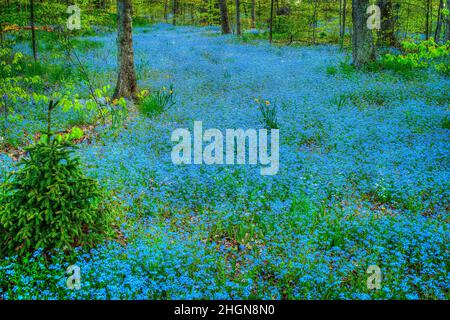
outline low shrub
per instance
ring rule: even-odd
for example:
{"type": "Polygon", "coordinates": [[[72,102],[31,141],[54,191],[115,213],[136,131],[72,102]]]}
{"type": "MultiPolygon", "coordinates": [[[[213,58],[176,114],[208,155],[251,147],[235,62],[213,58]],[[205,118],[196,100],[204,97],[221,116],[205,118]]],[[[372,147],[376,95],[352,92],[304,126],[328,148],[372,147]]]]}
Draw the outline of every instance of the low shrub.
{"type": "Polygon", "coordinates": [[[164,87],[160,90],[154,92],[148,95],[146,92],[141,93],[141,101],[138,105],[138,108],[141,113],[149,117],[155,117],[174,105],[175,104],[174,99],[173,87],[171,84],[169,88],[164,87]]]}
{"type": "Polygon", "coordinates": [[[279,126],[277,116],[277,107],[275,104],[271,104],[268,100],[263,100],[255,99],[256,104],[257,102],[258,109],[260,112],[260,121],[263,126],[267,129],[279,129],[279,126]]]}
{"type": "Polygon", "coordinates": [[[73,131],[68,135],[64,136],[51,134],[51,110],[58,104],[51,101],[49,105],[48,119],[48,129],[38,142],[26,148],[29,156],[22,159],[18,170],[12,174],[0,187],[0,254],[4,255],[21,254],[37,249],[49,250],[57,248],[68,251],[75,246],[92,246],[110,233],[109,221],[110,217],[109,211],[102,202],[102,193],[96,181],[85,176],[81,169],[80,158],[71,156],[74,146],[69,140],[79,136],[79,132],[73,131]]]}

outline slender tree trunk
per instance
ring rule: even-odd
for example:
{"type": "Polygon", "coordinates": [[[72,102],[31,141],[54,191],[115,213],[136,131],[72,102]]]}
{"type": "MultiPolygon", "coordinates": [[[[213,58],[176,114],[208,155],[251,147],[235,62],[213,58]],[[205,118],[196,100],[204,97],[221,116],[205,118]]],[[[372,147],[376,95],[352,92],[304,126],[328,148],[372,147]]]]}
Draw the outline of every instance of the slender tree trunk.
{"type": "Polygon", "coordinates": [[[342,7],[342,0],[339,0],[339,36],[341,40],[342,36],[342,10],[343,12],[342,7]]]}
{"type": "Polygon", "coordinates": [[[241,34],[241,29],[240,12],[240,0],[235,0],[236,10],[236,33],[239,37],[241,34]]]}
{"type": "Polygon", "coordinates": [[[251,0],[251,27],[252,29],[256,27],[255,14],[256,0],[251,0]]]}
{"type": "Polygon", "coordinates": [[[231,33],[230,22],[229,24],[228,11],[227,4],[226,0],[219,0],[219,5],[221,17],[221,24],[222,32],[223,34],[227,34],[231,33]]]}
{"type": "Polygon", "coordinates": [[[117,83],[113,97],[116,99],[121,97],[128,98],[136,98],[137,94],[137,85],[134,61],[134,56],[132,38],[132,7],[131,0],[117,0],[118,30],[117,40],[118,48],[118,61],[119,71],[117,83]]]}
{"type": "MultiPolygon", "coordinates": [[[[446,29],[445,38],[445,42],[450,41],[450,13],[446,18],[446,29]]],[[[447,0],[447,9],[450,10],[450,0],[447,0]]]]}
{"type": "Polygon", "coordinates": [[[164,0],[164,19],[167,24],[168,18],[168,0],[164,0]]]}
{"type": "Polygon", "coordinates": [[[317,19],[317,11],[318,1],[316,0],[314,0],[313,15],[313,20],[312,37],[312,41],[314,45],[316,42],[316,37],[317,19]]]}
{"type": "Polygon", "coordinates": [[[352,0],[352,10],[353,32],[352,36],[353,58],[353,63],[355,67],[359,68],[371,61],[375,59],[375,51],[372,31],[367,27],[367,20],[369,16],[367,13],[367,9],[369,5],[369,0],[352,0]]]}
{"type": "Polygon", "coordinates": [[[274,4],[274,0],[271,0],[270,15],[269,33],[269,41],[271,44],[273,37],[273,18],[274,4]]]}
{"type": "Polygon", "coordinates": [[[172,11],[173,16],[172,19],[172,24],[175,25],[176,25],[176,18],[178,10],[178,4],[177,0],[173,0],[172,11]]]}
{"type": "Polygon", "coordinates": [[[346,20],[347,4],[347,0],[339,0],[342,1],[342,24],[340,30],[341,31],[340,36],[340,44],[341,50],[343,47],[345,38],[346,24],[346,20]]]}
{"type": "Polygon", "coordinates": [[[33,57],[35,62],[37,62],[38,59],[37,54],[37,46],[36,41],[35,26],[34,7],[34,0],[30,0],[30,23],[31,29],[32,43],[33,57]]]}
{"type": "Polygon", "coordinates": [[[430,36],[430,19],[431,9],[430,11],[431,4],[431,0],[427,0],[426,5],[426,19],[425,34],[426,40],[428,40],[430,36]]]}
{"type": "Polygon", "coordinates": [[[209,0],[208,11],[208,25],[212,25],[214,21],[214,17],[213,8],[214,8],[213,4],[213,0],[209,0]]]}
{"type": "Polygon", "coordinates": [[[441,33],[441,29],[443,17],[442,13],[444,2],[443,4],[443,0],[440,0],[438,9],[437,22],[437,23],[434,36],[435,42],[439,42],[440,40],[441,33]]]}
{"type": "Polygon", "coordinates": [[[381,28],[379,32],[380,37],[382,45],[393,46],[396,44],[395,33],[395,23],[393,11],[393,5],[392,0],[378,0],[377,4],[380,8],[381,18],[381,28]]]}

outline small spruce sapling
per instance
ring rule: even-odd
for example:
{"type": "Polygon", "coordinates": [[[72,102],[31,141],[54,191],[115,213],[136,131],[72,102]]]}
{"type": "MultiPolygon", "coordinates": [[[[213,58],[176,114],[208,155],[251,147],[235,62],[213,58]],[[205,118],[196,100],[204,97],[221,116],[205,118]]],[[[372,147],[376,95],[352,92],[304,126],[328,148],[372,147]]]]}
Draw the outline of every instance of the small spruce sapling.
{"type": "Polygon", "coordinates": [[[69,138],[64,138],[60,135],[54,135],[51,130],[51,112],[59,104],[50,100],[47,118],[47,129],[36,143],[26,148],[29,157],[25,157],[21,160],[17,171],[12,173],[0,187],[0,255],[23,254],[32,250],[41,249],[48,251],[54,249],[61,249],[68,251],[77,246],[92,246],[111,235],[110,219],[110,212],[102,201],[102,193],[96,181],[84,175],[82,171],[80,158],[72,155],[74,147],[69,138]]]}

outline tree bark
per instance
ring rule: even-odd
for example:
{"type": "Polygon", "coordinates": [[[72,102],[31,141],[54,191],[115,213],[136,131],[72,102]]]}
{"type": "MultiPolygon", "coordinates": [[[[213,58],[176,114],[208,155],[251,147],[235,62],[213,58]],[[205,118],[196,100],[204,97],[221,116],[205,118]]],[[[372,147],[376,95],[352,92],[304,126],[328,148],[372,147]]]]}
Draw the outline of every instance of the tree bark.
{"type": "Polygon", "coordinates": [[[221,17],[221,24],[222,32],[223,34],[227,34],[231,33],[230,22],[229,24],[228,11],[227,4],[226,0],[219,0],[219,5],[221,17]]]}
{"type": "Polygon", "coordinates": [[[256,4],[256,0],[251,0],[251,28],[255,28],[256,27],[255,10],[256,4]]]}
{"type": "Polygon", "coordinates": [[[134,60],[134,55],[132,39],[132,7],[131,0],[117,0],[118,30],[117,40],[118,48],[118,61],[119,71],[117,83],[113,97],[115,99],[122,97],[135,99],[137,95],[137,84],[134,60]]]}
{"type": "Polygon", "coordinates": [[[273,37],[273,18],[274,4],[274,0],[271,0],[270,15],[269,33],[269,41],[271,44],[273,37]]]}
{"type": "Polygon", "coordinates": [[[369,5],[369,0],[352,0],[352,9],[353,31],[352,39],[353,55],[353,65],[358,68],[362,67],[369,62],[375,60],[375,50],[372,31],[367,26],[367,21],[369,17],[367,13],[367,9],[369,5]]]}
{"type": "MultiPolygon", "coordinates": [[[[445,42],[450,41],[450,13],[446,18],[446,29],[445,38],[445,42]]],[[[447,9],[450,10],[450,0],[447,0],[447,9]]]]}
{"type": "Polygon", "coordinates": [[[235,0],[236,10],[236,33],[239,37],[241,34],[241,28],[240,11],[240,0],[235,0]]]}
{"type": "Polygon", "coordinates": [[[395,30],[395,23],[393,11],[393,5],[392,0],[378,0],[376,4],[380,7],[381,19],[381,28],[379,32],[380,38],[382,44],[388,46],[392,46],[396,45],[395,30]]]}
{"type": "Polygon", "coordinates": [[[430,24],[431,6],[431,0],[427,0],[426,5],[426,19],[425,34],[426,40],[428,40],[430,36],[430,24]]]}
{"type": "Polygon", "coordinates": [[[316,37],[317,19],[318,1],[316,0],[314,0],[313,13],[313,17],[312,34],[312,41],[314,45],[316,42],[316,37]]]}
{"type": "Polygon", "coordinates": [[[172,19],[172,24],[175,25],[176,25],[176,18],[178,11],[178,4],[177,0],[173,0],[172,11],[173,16],[172,19]]]}
{"type": "Polygon", "coordinates": [[[30,23],[31,29],[32,43],[33,57],[35,62],[37,62],[38,59],[37,54],[37,46],[36,41],[35,26],[34,7],[34,0],[30,0],[30,23]]]}
{"type": "Polygon", "coordinates": [[[347,0],[339,0],[342,1],[342,15],[340,31],[340,44],[341,50],[343,47],[345,38],[346,24],[346,20],[347,4],[347,0]]]}
{"type": "Polygon", "coordinates": [[[164,0],[164,19],[167,24],[168,18],[168,0],[164,0]]]}
{"type": "Polygon", "coordinates": [[[434,38],[436,43],[440,41],[441,32],[442,28],[443,18],[444,18],[442,12],[444,4],[443,0],[440,0],[438,10],[437,21],[434,38]]]}

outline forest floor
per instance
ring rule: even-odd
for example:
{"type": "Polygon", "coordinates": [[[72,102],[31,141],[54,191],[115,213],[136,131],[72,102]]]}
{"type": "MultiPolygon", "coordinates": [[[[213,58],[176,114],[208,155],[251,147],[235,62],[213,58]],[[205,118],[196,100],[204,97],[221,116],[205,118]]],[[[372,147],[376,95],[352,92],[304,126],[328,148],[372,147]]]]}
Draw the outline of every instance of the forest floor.
{"type": "MultiPolygon", "coordinates": [[[[175,105],[154,119],[136,115],[124,128],[109,132],[98,126],[100,135],[82,143],[78,151],[89,174],[114,195],[111,200],[122,213],[117,219],[122,233],[121,241],[111,241],[88,252],[80,252],[76,262],[82,273],[81,290],[66,290],[65,261],[57,257],[50,268],[35,256],[14,280],[15,290],[5,298],[158,299],[237,299],[241,298],[296,299],[450,298],[449,159],[450,136],[448,126],[450,80],[428,71],[408,78],[388,72],[359,73],[346,65],[347,57],[334,46],[302,47],[281,47],[262,42],[246,43],[229,36],[220,36],[217,29],[159,25],[149,28],[137,28],[134,35],[136,69],[140,88],[174,87],[175,105]],[[276,106],[280,133],[280,170],[275,176],[262,176],[256,165],[174,165],[171,160],[171,133],[178,128],[193,128],[194,121],[203,121],[203,129],[263,128],[255,98],[276,106]],[[366,269],[371,265],[379,266],[382,274],[381,289],[368,290],[366,269]]],[[[117,68],[115,38],[111,35],[88,38],[102,44],[79,55],[92,73],[94,83],[113,86],[117,68]]],[[[11,171],[15,161],[4,155],[2,170],[11,171]]],[[[2,269],[17,271],[13,257],[2,269]]],[[[83,84],[75,84],[78,90],[86,90],[83,84]]]]}

